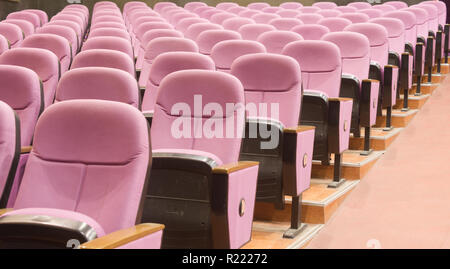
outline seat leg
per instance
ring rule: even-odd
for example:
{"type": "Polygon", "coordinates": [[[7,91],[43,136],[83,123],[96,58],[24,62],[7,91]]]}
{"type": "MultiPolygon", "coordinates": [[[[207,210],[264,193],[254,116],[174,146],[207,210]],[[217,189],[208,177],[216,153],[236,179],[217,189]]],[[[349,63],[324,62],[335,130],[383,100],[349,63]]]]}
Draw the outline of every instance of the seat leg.
{"type": "Polygon", "coordinates": [[[364,139],[364,151],[359,155],[366,156],[367,156],[371,154],[373,150],[371,149],[370,148],[370,135],[371,127],[364,127],[365,134],[364,139]]]}
{"type": "Polygon", "coordinates": [[[419,75],[417,79],[418,79],[416,90],[416,93],[413,95],[417,96],[420,96],[421,94],[421,81],[422,77],[419,75]]]}
{"type": "Polygon", "coordinates": [[[333,182],[328,185],[329,188],[337,188],[345,182],[345,179],[342,179],[341,176],[342,163],[341,154],[339,153],[340,154],[335,154],[334,165],[334,173],[333,182]]]}
{"type": "Polygon", "coordinates": [[[291,215],[291,225],[289,229],[283,234],[283,238],[287,238],[292,239],[294,238],[304,230],[307,226],[306,224],[302,224],[301,221],[301,195],[299,196],[293,196],[292,198],[291,215]]]}
{"type": "Polygon", "coordinates": [[[393,126],[391,125],[392,117],[392,107],[390,106],[385,110],[387,110],[386,117],[386,127],[382,129],[384,130],[382,131],[389,131],[393,130],[393,126]]]}
{"type": "MultiPolygon", "coordinates": [[[[409,111],[408,102],[409,89],[405,88],[404,91],[404,93],[403,108],[400,110],[404,112],[409,111]]],[[[420,93],[421,81],[420,83],[421,77],[422,76],[418,76],[417,87],[416,92],[419,91],[420,93]]]]}
{"type": "Polygon", "coordinates": [[[430,63],[430,66],[428,68],[428,83],[432,83],[432,66],[430,63]]]}

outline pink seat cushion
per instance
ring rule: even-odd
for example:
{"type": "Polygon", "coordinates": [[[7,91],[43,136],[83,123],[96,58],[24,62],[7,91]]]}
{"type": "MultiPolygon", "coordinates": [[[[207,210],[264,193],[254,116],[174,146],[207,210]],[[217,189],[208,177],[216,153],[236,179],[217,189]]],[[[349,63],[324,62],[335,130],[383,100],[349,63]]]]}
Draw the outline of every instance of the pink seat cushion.
{"type": "Polygon", "coordinates": [[[90,217],[81,213],[76,212],[67,210],[48,208],[26,208],[22,209],[18,209],[4,214],[2,217],[5,216],[28,215],[43,216],[56,217],[65,219],[78,221],[84,223],[85,223],[95,230],[98,238],[106,235],[104,230],[100,224],[90,217]]]}

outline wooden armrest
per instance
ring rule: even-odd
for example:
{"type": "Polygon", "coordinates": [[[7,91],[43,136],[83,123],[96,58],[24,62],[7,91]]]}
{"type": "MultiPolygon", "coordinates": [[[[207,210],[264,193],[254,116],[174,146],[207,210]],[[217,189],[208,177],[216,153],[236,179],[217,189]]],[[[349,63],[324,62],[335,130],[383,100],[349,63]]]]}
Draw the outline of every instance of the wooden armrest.
{"type": "Polygon", "coordinates": [[[311,126],[302,125],[292,128],[284,128],[283,131],[285,133],[298,133],[307,131],[316,129],[315,128],[315,126],[311,126]]]}
{"type": "Polygon", "coordinates": [[[80,246],[80,249],[113,249],[119,247],[137,240],[149,235],[163,230],[165,226],[161,224],[145,223],[144,224],[140,224],[130,228],[117,231],[96,239],[85,243],[80,246]]]}
{"type": "Polygon", "coordinates": [[[149,112],[145,113],[143,113],[144,117],[147,118],[152,118],[153,117],[153,113],[149,112]]]}
{"type": "Polygon", "coordinates": [[[216,167],[211,171],[215,174],[230,174],[237,171],[245,169],[250,167],[259,165],[259,163],[258,162],[246,161],[239,161],[241,162],[229,164],[216,167]]]}
{"type": "Polygon", "coordinates": [[[379,83],[379,80],[375,79],[363,79],[362,82],[370,83],[374,82],[372,83],[379,83]]]}
{"type": "Polygon", "coordinates": [[[26,147],[22,147],[21,150],[21,154],[30,153],[32,149],[32,146],[24,146],[26,147]]]}
{"type": "Polygon", "coordinates": [[[11,208],[3,208],[5,209],[0,209],[0,216],[11,211],[13,211],[13,209],[11,208]]]}
{"type": "Polygon", "coordinates": [[[385,65],[385,67],[392,68],[400,68],[398,66],[394,65],[385,65]]]}
{"type": "Polygon", "coordinates": [[[344,98],[341,97],[337,98],[330,98],[327,100],[331,101],[342,102],[348,101],[352,101],[354,99],[350,98],[344,98]]]}

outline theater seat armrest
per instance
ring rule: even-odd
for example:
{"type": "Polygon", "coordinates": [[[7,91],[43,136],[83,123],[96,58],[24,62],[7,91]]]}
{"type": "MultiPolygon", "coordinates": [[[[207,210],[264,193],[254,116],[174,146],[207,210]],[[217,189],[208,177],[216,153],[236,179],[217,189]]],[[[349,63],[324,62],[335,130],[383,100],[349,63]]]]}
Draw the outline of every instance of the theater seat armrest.
{"type": "Polygon", "coordinates": [[[24,146],[26,147],[22,147],[21,150],[21,154],[26,154],[31,152],[32,148],[32,146],[24,146]]]}
{"type": "Polygon", "coordinates": [[[366,79],[362,81],[361,88],[360,111],[360,125],[364,127],[370,127],[376,123],[376,116],[378,104],[378,98],[380,87],[380,83],[378,80],[370,79],[366,79]]]}
{"type": "MultiPolygon", "coordinates": [[[[161,224],[146,223],[140,224],[130,228],[117,231],[96,239],[92,240],[81,245],[79,249],[105,249],[126,248],[139,240],[142,240],[150,236],[155,235],[162,234],[163,230],[165,226],[161,224]]],[[[152,239],[152,241],[159,241],[159,242],[147,242],[146,246],[156,246],[160,245],[161,236],[157,236],[152,239]]]]}
{"type": "Polygon", "coordinates": [[[2,215],[14,210],[15,209],[9,208],[2,208],[4,209],[0,209],[0,216],[2,216],[2,215]]]}
{"type": "Polygon", "coordinates": [[[143,114],[149,124],[150,128],[152,124],[153,114],[152,112],[147,112],[143,113],[143,114]]]}
{"type": "Polygon", "coordinates": [[[305,132],[310,130],[314,130],[315,128],[314,126],[310,126],[300,125],[300,126],[289,128],[284,128],[283,131],[285,133],[300,133],[305,132]]]}
{"type": "Polygon", "coordinates": [[[328,145],[330,153],[338,154],[348,149],[349,143],[349,138],[350,132],[353,101],[351,98],[329,98],[328,123],[328,145]]]}
{"type": "Polygon", "coordinates": [[[224,165],[213,168],[213,174],[229,174],[242,170],[246,169],[251,167],[258,166],[259,163],[258,162],[246,161],[240,161],[240,162],[224,165]]]}

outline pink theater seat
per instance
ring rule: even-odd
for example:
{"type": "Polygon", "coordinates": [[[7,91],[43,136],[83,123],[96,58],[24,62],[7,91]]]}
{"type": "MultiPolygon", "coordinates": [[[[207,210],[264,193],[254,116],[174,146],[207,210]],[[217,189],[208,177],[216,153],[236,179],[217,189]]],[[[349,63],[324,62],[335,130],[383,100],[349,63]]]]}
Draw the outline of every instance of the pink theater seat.
{"type": "Polygon", "coordinates": [[[252,19],[257,23],[259,23],[268,24],[269,22],[270,21],[274,19],[280,18],[282,17],[276,14],[265,13],[261,13],[261,14],[252,15],[251,18],[252,19]]]}
{"type": "Polygon", "coordinates": [[[425,1],[421,3],[424,4],[426,4],[433,5],[438,8],[439,18],[439,23],[442,28],[442,30],[446,23],[447,11],[446,5],[444,2],[440,1],[425,1]]]}
{"type": "Polygon", "coordinates": [[[319,160],[324,164],[329,164],[331,154],[335,154],[333,183],[329,187],[338,187],[343,181],[340,174],[341,154],[348,149],[353,100],[349,98],[339,98],[340,94],[340,87],[342,68],[340,50],[335,44],[325,41],[308,40],[289,43],[283,50],[283,54],[292,57],[298,61],[301,67],[304,92],[301,116],[301,124],[316,126],[315,133],[313,157],[314,160],[319,160]]]}
{"type": "MultiPolygon", "coordinates": [[[[89,19],[87,15],[81,11],[71,10],[68,11],[63,11],[57,14],[58,15],[68,15],[75,16],[79,18],[80,18],[83,23],[83,28],[86,29],[89,23],[89,19]]],[[[95,18],[96,16],[96,14],[94,13],[92,18],[95,18]]],[[[76,20],[77,22],[80,20],[76,20]]]]}
{"type": "MultiPolygon", "coordinates": [[[[20,146],[24,149],[19,152],[20,156],[18,160],[16,174],[12,175],[13,179],[9,194],[8,204],[2,207],[12,208],[14,204],[21,181],[29,154],[29,150],[25,149],[31,144],[37,119],[44,109],[44,98],[42,90],[42,84],[37,74],[30,69],[18,66],[8,65],[0,65],[0,100],[7,103],[17,114],[20,121],[20,146]]],[[[2,124],[8,121],[2,121],[2,124]]]]}
{"type": "Polygon", "coordinates": [[[110,28],[104,27],[106,28],[99,28],[92,30],[89,34],[89,38],[97,37],[108,36],[119,37],[131,42],[131,40],[130,36],[128,32],[124,30],[116,28],[110,28]]]}
{"type": "Polygon", "coordinates": [[[353,13],[358,11],[359,10],[355,8],[350,6],[339,6],[334,9],[337,10],[343,13],[353,13]]]}
{"type": "Polygon", "coordinates": [[[439,11],[437,7],[433,5],[428,4],[424,3],[426,4],[422,4],[411,6],[414,8],[420,8],[424,10],[428,13],[428,23],[429,31],[433,32],[434,36],[439,29],[439,11]]]}
{"type": "Polygon", "coordinates": [[[266,32],[260,35],[256,40],[261,43],[265,46],[268,53],[273,53],[280,54],[285,46],[290,43],[296,41],[303,40],[303,37],[297,33],[289,31],[282,31],[277,30],[273,31],[266,32]]]}
{"type": "Polygon", "coordinates": [[[33,13],[37,15],[39,15],[38,16],[40,20],[40,26],[42,26],[48,22],[48,16],[46,12],[42,10],[36,9],[27,9],[24,11],[33,13]]]}
{"type": "MultiPolygon", "coordinates": [[[[310,183],[314,137],[314,126],[298,126],[302,102],[302,86],[300,66],[295,60],[287,56],[271,54],[251,54],[237,58],[231,68],[231,73],[241,81],[244,87],[247,112],[247,130],[255,129],[251,126],[264,125],[282,136],[270,145],[263,145],[267,140],[263,134],[255,134],[251,137],[249,131],[243,144],[239,160],[257,161],[262,164],[259,170],[256,199],[261,202],[273,203],[276,208],[284,207],[284,195],[293,196],[291,220],[291,227],[283,236],[291,239],[301,232],[300,217],[298,213],[301,205],[301,194],[310,187],[310,183]],[[275,105],[279,107],[278,113],[274,113],[270,110],[264,112],[263,105],[271,108],[275,105]],[[283,165],[289,161],[290,165],[283,165]],[[249,109],[254,107],[258,109],[249,109]]],[[[274,135],[271,139],[276,140],[274,135]]]]}
{"type": "Polygon", "coordinates": [[[143,38],[146,33],[147,32],[151,30],[160,29],[170,29],[170,30],[174,29],[173,26],[168,23],[162,22],[147,22],[140,24],[136,29],[136,39],[134,45],[134,51],[137,57],[139,55],[141,43],[143,40],[143,38]]]}
{"type": "Polygon", "coordinates": [[[154,59],[159,55],[163,53],[170,52],[182,51],[187,52],[194,52],[198,53],[199,49],[196,43],[189,39],[173,37],[160,37],[150,41],[145,52],[143,65],[141,71],[139,78],[139,85],[142,90],[145,87],[148,80],[149,73],[154,59]]]}
{"type": "Polygon", "coordinates": [[[276,30],[277,29],[273,26],[268,24],[261,24],[258,23],[254,24],[250,24],[241,26],[238,30],[238,31],[241,35],[243,39],[256,41],[259,36],[263,33],[276,30]]]}
{"type": "Polygon", "coordinates": [[[352,24],[353,23],[349,20],[344,18],[340,18],[336,17],[337,18],[325,18],[319,21],[318,24],[321,25],[325,26],[331,31],[329,32],[334,32],[341,31],[346,27],[352,24]]]}
{"type": "Polygon", "coordinates": [[[84,34],[85,30],[86,32],[85,22],[81,17],[74,15],[69,14],[65,14],[59,13],[61,14],[56,15],[51,18],[51,21],[69,21],[73,22],[77,24],[82,28],[84,34]]]}
{"type": "Polygon", "coordinates": [[[262,10],[263,8],[270,7],[270,4],[263,2],[254,2],[249,4],[246,6],[250,9],[258,10],[262,10]]]}
{"type": "Polygon", "coordinates": [[[297,2],[284,2],[280,4],[280,7],[286,9],[298,9],[304,6],[301,3],[297,2]]]}
{"type": "Polygon", "coordinates": [[[254,15],[263,13],[260,11],[254,10],[250,10],[246,9],[248,10],[242,11],[237,15],[241,16],[239,17],[250,18],[254,15]]]}
{"type": "Polygon", "coordinates": [[[2,35],[0,35],[0,55],[7,50],[10,49],[9,41],[2,35]]]}
{"type": "Polygon", "coordinates": [[[133,247],[135,241],[139,239],[141,248],[159,248],[162,235],[163,225],[141,224],[135,227],[135,223],[141,223],[139,215],[144,188],[151,162],[151,153],[146,121],[138,110],[129,105],[117,102],[97,100],[73,100],[58,103],[46,109],[37,123],[33,147],[28,160],[23,179],[13,210],[0,217],[0,232],[9,236],[0,238],[2,246],[6,247],[10,244],[24,248],[65,248],[69,239],[76,239],[82,244],[80,248],[104,248],[112,244],[122,248],[133,247]],[[120,234],[126,234],[127,229],[148,229],[144,237],[124,238],[119,239],[110,237],[111,233],[121,230],[120,234]],[[16,225],[21,227],[26,229],[17,229],[16,225]]]}
{"type": "Polygon", "coordinates": [[[213,23],[217,24],[222,25],[222,23],[226,20],[230,18],[238,18],[238,16],[232,13],[223,12],[221,13],[220,13],[212,15],[210,19],[209,19],[211,23],[213,23]]]}
{"type": "Polygon", "coordinates": [[[126,26],[124,24],[115,22],[100,22],[96,24],[91,26],[91,31],[98,28],[106,28],[104,27],[112,28],[116,28],[124,30],[127,30],[126,26]]]}
{"type": "Polygon", "coordinates": [[[0,126],[0,204],[2,208],[6,208],[8,199],[9,199],[17,168],[21,146],[20,141],[20,129],[19,120],[14,110],[6,103],[0,99],[0,119],[2,123],[0,126]]]}
{"type": "Polygon", "coordinates": [[[375,18],[381,17],[383,14],[383,12],[382,11],[377,9],[372,8],[370,9],[364,9],[358,10],[358,13],[362,13],[368,15],[370,19],[375,18]]]}
{"type": "Polygon", "coordinates": [[[206,55],[210,55],[212,49],[214,45],[222,41],[227,40],[237,40],[242,39],[240,34],[238,32],[227,30],[206,30],[208,31],[204,31],[197,37],[196,42],[199,48],[199,52],[206,55]]]}
{"type": "Polygon", "coordinates": [[[396,9],[396,8],[390,5],[386,5],[382,4],[380,5],[375,5],[371,8],[374,9],[379,10],[383,12],[384,13],[392,11],[395,11],[396,9]]]}
{"type": "Polygon", "coordinates": [[[408,6],[408,4],[402,1],[389,1],[387,2],[386,2],[382,5],[388,5],[393,7],[398,10],[405,8],[409,7],[408,6]]]}
{"type": "Polygon", "coordinates": [[[324,18],[322,15],[315,13],[308,13],[306,14],[302,14],[296,17],[297,18],[301,20],[304,24],[317,24],[320,20],[324,18]]]}
{"type": "Polygon", "coordinates": [[[199,16],[193,13],[181,12],[183,13],[178,13],[172,16],[169,21],[172,25],[175,25],[180,21],[186,18],[200,18],[199,16]]]}
{"type": "Polygon", "coordinates": [[[243,40],[227,40],[218,43],[213,47],[210,55],[214,62],[217,70],[225,72],[230,72],[231,67],[234,61],[241,56],[249,54],[262,53],[266,53],[265,47],[260,43],[255,41],[243,40]]]}
{"type": "Polygon", "coordinates": [[[60,36],[66,39],[69,43],[71,47],[72,56],[72,60],[74,58],[79,48],[78,43],[78,39],[75,31],[71,28],[66,26],[56,25],[46,25],[36,30],[38,31],[35,31],[39,34],[52,34],[60,36]]]}
{"type": "Polygon", "coordinates": [[[227,10],[227,12],[228,12],[238,15],[240,12],[248,10],[248,8],[239,6],[240,7],[233,7],[227,10]]]}
{"type": "Polygon", "coordinates": [[[126,72],[116,68],[98,67],[85,67],[71,70],[61,77],[56,93],[55,103],[69,100],[80,99],[91,99],[106,100],[126,103],[140,109],[139,92],[136,82],[135,77],[126,72]]]}
{"type": "MultiPolygon", "coordinates": [[[[369,74],[371,53],[369,40],[365,35],[354,32],[335,32],[324,35],[322,40],[334,43],[339,47],[342,61],[342,76],[340,92],[340,97],[347,97],[353,99],[353,107],[351,127],[351,131],[355,137],[360,137],[361,126],[365,128],[364,149],[366,155],[370,150],[370,129],[376,122],[380,81],[376,80],[369,80],[369,74]]],[[[390,96],[396,96],[395,90],[390,96]]]]}
{"type": "Polygon", "coordinates": [[[360,23],[367,22],[371,19],[370,18],[367,14],[361,13],[345,13],[343,14],[338,17],[343,18],[350,20],[353,23],[360,23]]]}
{"type": "Polygon", "coordinates": [[[7,39],[9,43],[11,48],[15,48],[19,46],[22,41],[24,37],[23,33],[20,27],[16,25],[3,22],[0,22],[0,35],[2,35],[7,39]]]}
{"type": "Polygon", "coordinates": [[[91,23],[94,25],[94,24],[102,22],[115,22],[124,24],[124,20],[120,17],[108,15],[104,15],[102,16],[97,16],[94,18],[93,18],[91,23]]]}
{"type": "Polygon", "coordinates": [[[204,31],[211,30],[220,30],[224,28],[220,25],[215,24],[211,23],[207,22],[209,23],[196,23],[189,26],[185,35],[188,38],[194,40],[196,40],[200,34],[204,31]]]}
{"type": "Polygon", "coordinates": [[[80,47],[82,42],[84,38],[83,30],[82,29],[77,23],[69,21],[53,21],[46,24],[45,27],[55,25],[61,26],[65,26],[71,28],[77,35],[78,43],[78,47],[80,47]]]}
{"type": "Polygon", "coordinates": [[[207,10],[206,10],[200,13],[199,16],[202,18],[206,18],[204,19],[210,20],[213,15],[221,13],[224,13],[225,11],[217,9],[212,8],[207,10]]]}
{"type": "Polygon", "coordinates": [[[316,6],[304,6],[298,9],[303,14],[316,13],[322,9],[316,6]]]}
{"type": "Polygon", "coordinates": [[[293,18],[281,18],[277,19],[274,19],[269,22],[269,24],[274,26],[277,30],[285,31],[289,31],[293,28],[300,25],[303,25],[303,22],[301,20],[293,18]]]}
{"type": "Polygon", "coordinates": [[[88,67],[103,67],[119,69],[124,71],[128,73],[134,77],[136,77],[135,67],[132,59],[128,55],[124,53],[119,51],[100,49],[94,49],[81,52],[75,57],[71,66],[71,69],[83,68],[88,67]]]}
{"type": "Polygon", "coordinates": [[[147,192],[146,206],[143,213],[145,221],[164,220],[166,226],[162,248],[239,248],[250,240],[252,227],[258,168],[257,162],[238,162],[245,114],[243,107],[245,101],[243,86],[237,78],[222,72],[203,70],[184,70],[169,74],[160,83],[151,130],[153,153],[153,165],[149,184],[156,187],[147,192]],[[207,126],[220,124],[224,127],[220,135],[212,135],[205,126],[205,133],[192,130],[183,131],[187,135],[178,139],[179,132],[172,126],[182,118],[186,124],[207,126]],[[235,167],[237,170],[222,169],[224,165],[235,167]],[[187,182],[185,176],[188,171],[191,176],[187,182]],[[203,108],[203,104],[213,104],[214,108],[210,106],[203,108]],[[180,112],[180,102],[183,107],[180,112]],[[198,104],[200,97],[202,104],[198,104]],[[168,208],[174,208],[176,212],[168,208]],[[228,137],[224,135],[228,132],[228,137]]]}
{"type": "Polygon", "coordinates": [[[337,4],[333,2],[316,2],[311,5],[314,7],[315,7],[319,8],[323,10],[331,10],[337,7],[337,4]]]}
{"type": "Polygon", "coordinates": [[[40,17],[32,12],[24,11],[19,11],[10,13],[9,14],[6,18],[7,19],[12,19],[25,20],[33,24],[34,29],[38,28],[41,26],[40,17]]]}
{"type": "Polygon", "coordinates": [[[305,24],[307,25],[303,25],[297,26],[291,29],[291,31],[300,34],[303,38],[305,40],[319,40],[326,34],[330,32],[328,28],[322,25],[314,24],[305,24]]]}
{"type": "Polygon", "coordinates": [[[192,12],[195,8],[205,6],[206,6],[208,5],[202,2],[192,1],[194,2],[189,2],[184,5],[184,8],[187,10],[192,12]]]}
{"type": "Polygon", "coordinates": [[[324,18],[333,17],[337,17],[342,14],[343,14],[342,12],[334,9],[324,9],[326,10],[321,10],[314,14],[318,14],[324,17],[324,18]]]}
{"type": "Polygon", "coordinates": [[[179,51],[173,51],[160,54],[153,60],[152,65],[148,73],[147,80],[145,83],[145,93],[143,98],[142,109],[150,123],[155,109],[156,100],[161,82],[168,74],[178,71],[192,69],[207,70],[215,70],[215,66],[214,63],[210,57],[195,52],[179,51]]]}
{"type": "Polygon", "coordinates": [[[23,35],[24,35],[24,39],[29,36],[35,33],[35,29],[33,25],[33,24],[28,21],[20,19],[7,19],[1,22],[12,24],[19,26],[22,31],[23,35]]]}
{"type": "Polygon", "coordinates": [[[205,19],[201,18],[186,18],[181,20],[175,25],[175,29],[181,32],[186,35],[187,33],[188,28],[192,25],[198,23],[208,23],[209,21],[205,19]]]}
{"type": "Polygon", "coordinates": [[[246,10],[254,11],[258,13],[262,13],[260,12],[266,13],[270,13],[274,14],[281,10],[285,10],[283,8],[274,6],[269,6],[271,7],[266,7],[261,10],[248,9],[246,10]]]}
{"type": "Polygon", "coordinates": [[[164,1],[163,2],[159,2],[154,5],[153,9],[157,12],[159,12],[164,8],[168,6],[171,6],[176,7],[176,4],[172,2],[168,2],[164,1]]]}
{"type": "Polygon", "coordinates": [[[13,65],[25,67],[30,69],[36,72],[43,84],[44,102],[44,106],[47,107],[53,103],[56,89],[60,74],[60,70],[58,57],[52,52],[46,49],[34,48],[16,48],[16,49],[5,51],[0,57],[0,64],[13,65]]]}
{"type": "Polygon", "coordinates": [[[120,51],[126,54],[132,59],[134,59],[133,49],[129,41],[126,40],[122,38],[117,37],[103,36],[104,37],[99,37],[89,38],[84,44],[82,48],[82,52],[83,51],[94,49],[106,49],[120,51]]]}
{"type": "Polygon", "coordinates": [[[241,26],[249,24],[254,24],[255,22],[254,20],[247,18],[230,18],[223,21],[222,26],[227,30],[238,31],[241,26]]]}
{"type": "Polygon", "coordinates": [[[220,10],[226,10],[230,8],[240,6],[236,3],[230,2],[221,2],[216,5],[216,8],[220,10]]]}
{"type": "Polygon", "coordinates": [[[352,2],[346,5],[352,7],[353,7],[359,10],[364,9],[368,9],[372,8],[372,5],[370,3],[366,2],[352,2]]]}
{"type": "Polygon", "coordinates": [[[22,43],[20,47],[27,48],[37,48],[49,50],[57,56],[60,64],[61,75],[65,73],[69,68],[72,61],[72,54],[70,44],[68,40],[63,37],[57,35],[51,34],[35,34],[25,39],[22,43]]]}
{"type": "Polygon", "coordinates": [[[301,12],[296,10],[292,10],[286,9],[288,10],[282,9],[276,12],[276,14],[277,14],[283,18],[295,18],[299,15],[301,15],[301,12]]]}

